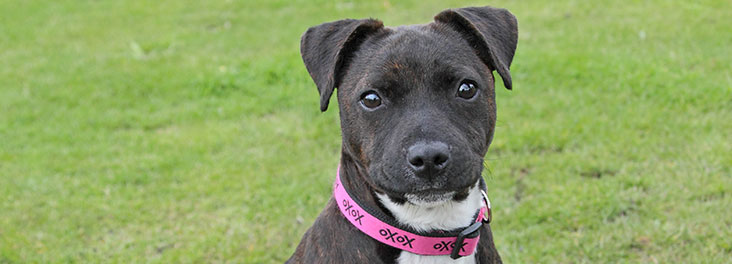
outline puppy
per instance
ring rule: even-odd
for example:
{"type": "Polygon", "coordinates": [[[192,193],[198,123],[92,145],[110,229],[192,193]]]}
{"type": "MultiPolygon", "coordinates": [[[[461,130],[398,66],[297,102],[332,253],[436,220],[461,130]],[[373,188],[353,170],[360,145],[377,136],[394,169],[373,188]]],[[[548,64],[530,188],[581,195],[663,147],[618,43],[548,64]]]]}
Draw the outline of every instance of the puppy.
{"type": "Polygon", "coordinates": [[[493,71],[497,72],[508,90],[512,87],[509,69],[517,44],[517,20],[508,10],[489,7],[470,7],[446,10],[437,14],[430,24],[389,27],[374,19],[348,19],[327,23],[308,29],[301,38],[301,52],[304,63],[319,91],[321,112],[326,110],[331,96],[337,86],[342,134],[342,149],[339,169],[335,173],[334,194],[311,228],[305,233],[298,247],[287,263],[500,263],[501,259],[494,245],[488,217],[490,206],[484,194],[485,184],[481,176],[483,161],[493,137],[496,118],[495,88],[493,71]]]}

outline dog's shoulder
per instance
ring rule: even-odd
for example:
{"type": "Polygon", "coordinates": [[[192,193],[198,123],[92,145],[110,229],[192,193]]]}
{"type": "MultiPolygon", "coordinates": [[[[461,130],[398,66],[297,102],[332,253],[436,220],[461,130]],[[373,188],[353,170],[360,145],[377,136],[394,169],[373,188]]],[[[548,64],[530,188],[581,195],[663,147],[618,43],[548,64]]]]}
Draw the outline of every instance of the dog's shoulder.
{"type": "Polygon", "coordinates": [[[399,251],[376,242],[372,239],[351,225],[342,215],[337,206],[335,201],[332,197],[326,206],[310,228],[305,233],[301,242],[292,257],[285,263],[392,263],[399,251]]]}
{"type": "Polygon", "coordinates": [[[490,225],[486,224],[481,228],[480,233],[480,241],[477,248],[476,257],[477,263],[502,263],[500,256],[495,246],[493,237],[490,225]]]}

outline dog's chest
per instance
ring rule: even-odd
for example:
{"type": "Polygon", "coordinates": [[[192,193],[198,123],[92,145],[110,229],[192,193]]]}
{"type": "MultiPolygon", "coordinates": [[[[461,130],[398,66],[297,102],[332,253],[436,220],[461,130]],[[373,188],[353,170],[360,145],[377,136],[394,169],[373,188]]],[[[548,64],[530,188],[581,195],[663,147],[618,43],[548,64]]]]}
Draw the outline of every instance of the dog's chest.
{"type": "MultiPolygon", "coordinates": [[[[410,203],[398,204],[391,201],[387,196],[377,194],[382,203],[395,217],[400,223],[405,224],[419,231],[446,230],[450,230],[465,227],[472,222],[475,212],[482,206],[480,190],[476,187],[470,190],[468,197],[464,200],[460,202],[450,201],[443,204],[432,206],[418,206],[410,203]]],[[[405,251],[402,251],[397,259],[397,263],[402,264],[435,264],[440,263],[471,264],[476,263],[475,253],[455,260],[451,259],[448,255],[438,256],[430,256],[420,255],[405,251]]]]}
{"type": "Polygon", "coordinates": [[[441,264],[445,263],[460,264],[472,264],[476,263],[475,254],[463,257],[456,260],[451,259],[449,256],[429,256],[419,255],[408,252],[403,251],[398,258],[397,261],[398,264],[441,264]]]}

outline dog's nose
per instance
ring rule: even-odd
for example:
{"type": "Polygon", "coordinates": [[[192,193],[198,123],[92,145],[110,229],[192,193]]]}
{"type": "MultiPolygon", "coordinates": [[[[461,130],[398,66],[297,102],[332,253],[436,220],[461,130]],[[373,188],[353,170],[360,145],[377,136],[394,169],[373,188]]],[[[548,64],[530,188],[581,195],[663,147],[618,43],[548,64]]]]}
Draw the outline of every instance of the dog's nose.
{"type": "Polygon", "coordinates": [[[438,172],[446,167],[449,161],[450,156],[449,151],[449,147],[445,144],[441,142],[428,142],[426,143],[418,143],[410,147],[407,151],[407,159],[410,166],[415,172],[416,176],[423,178],[433,178],[438,172]]]}

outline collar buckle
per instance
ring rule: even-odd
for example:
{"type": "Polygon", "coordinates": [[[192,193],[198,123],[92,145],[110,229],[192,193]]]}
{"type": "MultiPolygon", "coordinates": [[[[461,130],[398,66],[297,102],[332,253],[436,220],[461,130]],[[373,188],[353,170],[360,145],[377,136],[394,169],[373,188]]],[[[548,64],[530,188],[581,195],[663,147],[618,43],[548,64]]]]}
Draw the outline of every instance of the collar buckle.
{"type": "Polygon", "coordinates": [[[483,223],[479,221],[472,224],[459,233],[457,237],[450,255],[451,259],[457,259],[463,256],[459,255],[461,250],[465,250],[462,247],[464,239],[467,238],[474,238],[479,235],[479,231],[483,223]]]}

